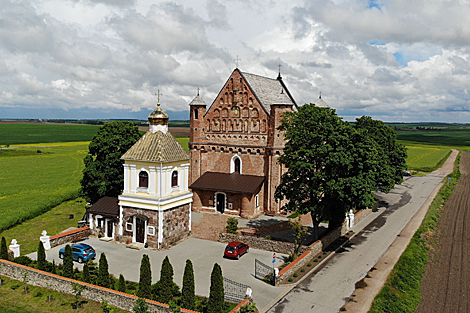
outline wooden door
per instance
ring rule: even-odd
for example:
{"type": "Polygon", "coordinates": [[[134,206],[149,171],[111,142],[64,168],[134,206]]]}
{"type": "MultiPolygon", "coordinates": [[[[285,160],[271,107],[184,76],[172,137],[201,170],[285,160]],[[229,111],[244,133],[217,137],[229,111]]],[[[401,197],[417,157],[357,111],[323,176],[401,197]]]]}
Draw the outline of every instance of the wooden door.
{"type": "Polygon", "coordinates": [[[113,237],[113,220],[109,219],[107,221],[107,237],[113,237]]]}
{"type": "Polygon", "coordinates": [[[216,197],[216,208],[218,212],[224,213],[225,208],[225,204],[226,200],[225,194],[218,193],[216,197]]]}
{"type": "Polygon", "coordinates": [[[145,221],[139,218],[136,218],[136,242],[144,243],[145,227],[145,221]]]}

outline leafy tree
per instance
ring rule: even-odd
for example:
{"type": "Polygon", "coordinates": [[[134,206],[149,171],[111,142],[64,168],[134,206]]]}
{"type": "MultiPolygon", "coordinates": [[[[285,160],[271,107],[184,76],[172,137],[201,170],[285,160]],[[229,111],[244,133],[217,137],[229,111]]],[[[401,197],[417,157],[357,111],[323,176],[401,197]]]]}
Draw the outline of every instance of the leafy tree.
{"type": "Polygon", "coordinates": [[[186,261],[186,265],[184,271],[183,277],[182,296],[182,307],[186,309],[193,310],[195,309],[195,284],[193,266],[192,262],[188,259],[186,261]]]}
{"type": "Polygon", "coordinates": [[[37,255],[37,268],[40,270],[45,270],[46,268],[46,263],[47,265],[45,250],[42,241],[39,241],[37,255]]]}
{"type": "Polygon", "coordinates": [[[82,280],[83,281],[87,283],[91,283],[91,277],[89,269],[89,262],[85,262],[84,267],[83,265],[82,280]]]}
{"type": "Polygon", "coordinates": [[[8,251],[5,237],[3,237],[1,238],[0,255],[0,259],[8,260],[9,259],[8,255],[8,251]]]}
{"type": "Polygon", "coordinates": [[[136,313],[149,313],[148,308],[148,306],[145,300],[140,298],[133,303],[135,304],[133,310],[136,313]]]}
{"type": "Polygon", "coordinates": [[[299,221],[295,221],[291,219],[289,219],[289,223],[291,227],[294,231],[295,246],[294,248],[293,259],[297,258],[302,244],[302,239],[305,235],[307,232],[307,228],[302,226],[302,223],[299,221]]]}
{"type": "Polygon", "coordinates": [[[141,136],[137,126],[136,128],[133,123],[128,121],[119,121],[108,123],[102,126],[94,137],[89,145],[89,150],[87,155],[84,160],[85,166],[81,182],[81,193],[87,201],[94,203],[101,198],[105,196],[117,197],[121,192],[123,184],[123,175],[122,164],[120,159],[125,152],[130,149],[141,136]]]}
{"type": "Polygon", "coordinates": [[[122,292],[126,292],[126,282],[123,275],[121,273],[120,275],[118,285],[118,291],[122,292]]]}
{"type": "MultiPolygon", "coordinates": [[[[276,200],[288,199],[283,209],[304,214],[311,213],[314,229],[314,234],[318,239],[318,225],[324,219],[328,220],[330,229],[340,225],[344,220],[345,215],[350,209],[370,207],[374,204],[374,192],[378,190],[384,190],[385,182],[390,180],[381,177],[383,170],[397,172],[396,168],[404,167],[404,158],[391,161],[385,154],[402,156],[401,149],[390,132],[388,139],[392,142],[387,153],[381,145],[382,141],[377,142],[379,131],[385,130],[380,127],[380,123],[366,118],[362,120],[354,127],[337,116],[334,109],[317,107],[313,104],[306,104],[297,111],[285,113],[279,130],[285,131],[286,144],[283,155],[279,156],[279,162],[285,165],[288,170],[282,177],[281,183],[276,190],[275,195],[276,200]],[[371,124],[375,127],[375,131],[371,130],[371,124]]],[[[385,129],[392,133],[394,129],[385,129]]]]}
{"type": "Polygon", "coordinates": [[[110,284],[109,280],[109,276],[108,263],[106,257],[104,253],[101,253],[99,263],[98,274],[97,281],[97,285],[103,287],[109,288],[110,284]]]}
{"type": "Polygon", "coordinates": [[[211,279],[210,292],[208,304],[207,309],[207,313],[219,313],[223,312],[224,300],[224,291],[222,271],[220,266],[215,262],[211,275],[211,279]]]}
{"type": "Polygon", "coordinates": [[[169,303],[173,296],[172,293],[172,289],[174,284],[173,279],[174,271],[173,273],[173,268],[169,260],[168,256],[166,256],[162,262],[160,277],[159,300],[160,302],[165,303],[169,303]]]}
{"type": "Polygon", "coordinates": [[[151,299],[152,290],[151,289],[151,267],[148,255],[144,254],[141,261],[140,272],[139,289],[138,287],[137,296],[140,298],[144,298],[151,299]]]}
{"type": "Polygon", "coordinates": [[[63,276],[69,278],[74,278],[73,265],[73,254],[72,249],[70,245],[66,245],[64,253],[63,262],[63,276]]]}

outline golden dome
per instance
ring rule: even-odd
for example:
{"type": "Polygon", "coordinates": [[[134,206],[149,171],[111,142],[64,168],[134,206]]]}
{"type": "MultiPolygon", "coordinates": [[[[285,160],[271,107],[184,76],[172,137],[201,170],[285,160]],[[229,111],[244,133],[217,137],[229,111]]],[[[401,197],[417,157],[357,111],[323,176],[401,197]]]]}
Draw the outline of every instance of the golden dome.
{"type": "Polygon", "coordinates": [[[160,104],[159,102],[157,105],[157,107],[148,117],[149,123],[152,125],[167,125],[169,120],[169,116],[161,109],[160,104]]]}

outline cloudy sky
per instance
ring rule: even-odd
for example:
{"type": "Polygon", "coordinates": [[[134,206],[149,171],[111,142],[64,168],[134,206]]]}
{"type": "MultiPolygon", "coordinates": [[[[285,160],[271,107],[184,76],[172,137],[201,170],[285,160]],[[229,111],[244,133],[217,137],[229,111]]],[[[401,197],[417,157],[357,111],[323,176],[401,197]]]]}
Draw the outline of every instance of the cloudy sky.
{"type": "Polygon", "coordinates": [[[470,122],[470,0],[292,0],[286,1],[252,0],[225,1],[213,0],[154,1],[140,0],[2,0],[0,8],[0,118],[146,118],[157,102],[155,94],[160,89],[163,109],[174,119],[188,119],[188,105],[199,89],[203,98],[209,105],[235,67],[234,59],[239,57],[238,67],[243,71],[275,78],[280,64],[283,78],[298,104],[314,102],[321,91],[323,99],[348,121],[365,114],[386,121],[427,121],[470,122]]]}

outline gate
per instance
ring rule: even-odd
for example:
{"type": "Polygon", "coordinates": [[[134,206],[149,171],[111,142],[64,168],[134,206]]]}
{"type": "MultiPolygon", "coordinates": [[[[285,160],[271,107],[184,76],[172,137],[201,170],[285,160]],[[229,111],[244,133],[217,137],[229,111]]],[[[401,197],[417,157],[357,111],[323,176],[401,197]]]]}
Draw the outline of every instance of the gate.
{"type": "Polygon", "coordinates": [[[245,299],[247,288],[250,288],[250,286],[239,283],[231,280],[224,277],[223,280],[224,287],[224,291],[225,295],[224,296],[225,300],[231,302],[238,303],[245,299]]]}
{"type": "Polygon", "coordinates": [[[275,278],[273,274],[273,267],[265,264],[257,259],[255,259],[255,277],[265,282],[270,284],[275,285],[275,281],[274,280],[275,278]]]}

